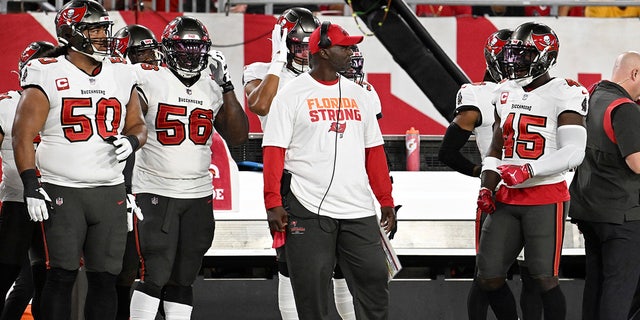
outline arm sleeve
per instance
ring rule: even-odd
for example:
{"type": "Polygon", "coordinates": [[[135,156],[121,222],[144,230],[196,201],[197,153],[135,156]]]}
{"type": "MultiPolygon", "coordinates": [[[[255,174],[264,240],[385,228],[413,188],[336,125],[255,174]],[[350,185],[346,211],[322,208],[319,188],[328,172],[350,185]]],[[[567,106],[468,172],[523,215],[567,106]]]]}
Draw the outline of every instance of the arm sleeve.
{"type": "Polygon", "coordinates": [[[365,149],[365,154],[366,158],[365,162],[366,170],[371,188],[376,198],[382,207],[394,207],[394,204],[392,194],[392,186],[388,170],[386,157],[383,145],[377,146],[365,149]]]}
{"type": "Polygon", "coordinates": [[[281,179],[284,168],[285,153],[286,149],[273,146],[265,146],[263,149],[263,158],[264,164],[263,168],[264,192],[265,209],[270,209],[277,207],[282,206],[282,198],[280,193],[281,179]]]}
{"type": "Polygon", "coordinates": [[[472,133],[459,127],[456,123],[451,123],[447,129],[442,142],[438,155],[439,160],[456,171],[469,176],[474,176],[474,167],[477,166],[461,154],[460,150],[465,144],[472,133]]]}
{"type": "Polygon", "coordinates": [[[545,159],[530,163],[534,176],[545,176],[563,172],[576,167],[583,161],[585,153],[587,134],[586,130],[583,126],[577,125],[564,125],[557,128],[557,142],[558,150],[545,159]]]}
{"type": "Polygon", "coordinates": [[[132,173],[135,162],[135,152],[133,152],[127,159],[125,165],[125,167],[123,171],[124,179],[126,191],[127,195],[132,193],[132,173]]]}

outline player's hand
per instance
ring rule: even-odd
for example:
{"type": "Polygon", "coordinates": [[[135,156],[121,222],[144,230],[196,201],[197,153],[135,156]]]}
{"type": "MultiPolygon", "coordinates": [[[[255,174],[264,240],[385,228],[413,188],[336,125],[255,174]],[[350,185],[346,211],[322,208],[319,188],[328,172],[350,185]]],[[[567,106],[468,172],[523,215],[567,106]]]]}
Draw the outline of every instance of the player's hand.
{"type": "Polygon", "coordinates": [[[126,194],[127,210],[127,223],[128,231],[132,231],[133,230],[134,222],[133,216],[135,215],[136,218],[141,221],[144,219],[140,206],[139,208],[136,201],[135,195],[131,194],[126,194]]]}
{"type": "Polygon", "coordinates": [[[20,174],[24,188],[24,195],[25,201],[29,215],[32,221],[40,222],[49,219],[49,209],[53,210],[51,204],[51,200],[45,190],[41,187],[37,177],[36,169],[27,169],[20,174]]]}
{"type": "Polygon", "coordinates": [[[211,72],[211,76],[214,81],[223,89],[223,94],[234,90],[233,84],[232,84],[228,68],[225,58],[221,51],[215,50],[211,50],[209,53],[209,68],[211,72]]]}
{"type": "Polygon", "coordinates": [[[495,203],[493,197],[493,192],[489,189],[485,187],[484,187],[480,189],[477,201],[477,205],[480,210],[485,213],[490,214],[494,212],[495,210],[495,203]]]}
{"type": "Polygon", "coordinates": [[[136,136],[131,135],[127,136],[123,135],[115,135],[107,138],[106,141],[112,143],[116,148],[115,152],[116,154],[116,159],[120,162],[126,161],[129,156],[135,152],[139,145],[139,142],[136,136]]]}
{"type": "Polygon", "coordinates": [[[501,165],[496,168],[500,171],[501,179],[509,186],[520,184],[527,180],[533,176],[531,167],[529,163],[522,165],[501,165]]]}
{"type": "Polygon", "coordinates": [[[286,36],[288,31],[285,27],[283,30],[280,24],[276,24],[273,29],[271,37],[272,49],[272,63],[282,63],[283,65],[287,63],[287,57],[288,49],[286,43],[286,36]]]}

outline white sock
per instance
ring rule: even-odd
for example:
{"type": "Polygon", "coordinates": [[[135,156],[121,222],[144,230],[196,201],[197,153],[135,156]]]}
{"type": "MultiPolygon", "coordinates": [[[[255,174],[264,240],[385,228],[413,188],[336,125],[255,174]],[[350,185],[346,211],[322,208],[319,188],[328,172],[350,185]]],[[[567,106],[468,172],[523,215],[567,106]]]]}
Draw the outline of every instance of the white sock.
{"type": "Polygon", "coordinates": [[[333,279],[334,295],[335,302],[338,313],[343,320],[354,320],[356,319],[354,310],[353,299],[348,288],[347,284],[345,279],[333,279]]]}
{"type": "Polygon", "coordinates": [[[298,320],[298,316],[292,287],[290,279],[278,273],[279,277],[278,292],[278,300],[281,316],[283,320],[298,320]]]}
{"type": "Polygon", "coordinates": [[[160,301],[159,299],[146,294],[140,291],[134,290],[131,300],[130,305],[130,320],[153,320],[155,319],[160,301]]]}
{"type": "Polygon", "coordinates": [[[177,303],[176,302],[164,301],[163,305],[165,313],[165,320],[190,320],[193,307],[189,305],[177,303]]]}

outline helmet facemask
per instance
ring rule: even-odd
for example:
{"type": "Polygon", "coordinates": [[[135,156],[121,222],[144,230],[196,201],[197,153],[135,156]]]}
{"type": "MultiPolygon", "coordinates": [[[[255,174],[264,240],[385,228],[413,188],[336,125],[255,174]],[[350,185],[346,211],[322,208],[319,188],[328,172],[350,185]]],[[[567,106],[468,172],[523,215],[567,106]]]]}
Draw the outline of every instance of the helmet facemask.
{"type": "Polygon", "coordinates": [[[514,80],[521,86],[526,86],[542,75],[546,73],[551,66],[555,63],[555,55],[548,52],[546,48],[539,52],[534,46],[520,45],[515,45],[507,44],[504,49],[504,62],[507,79],[514,80]]]}
{"type": "Polygon", "coordinates": [[[181,76],[185,78],[191,78],[200,74],[200,72],[206,68],[208,63],[208,54],[211,45],[210,42],[201,40],[190,40],[183,39],[179,40],[166,40],[162,43],[165,61],[168,67],[176,72],[181,76]]]}
{"type": "Polygon", "coordinates": [[[64,44],[68,44],[71,50],[78,52],[99,62],[103,61],[107,57],[111,56],[113,48],[113,39],[111,35],[113,22],[110,21],[106,22],[88,24],[80,23],[75,25],[67,26],[69,32],[67,37],[59,38],[59,41],[64,44]],[[104,32],[100,31],[102,28],[104,32]]]}
{"type": "Polygon", "coordinates": [[[310,69],[309,62],[309,49],[308,42],[301,42],[299,43],[291,43],[288,47],[289,49],[288,58],[289,64],[288,62],[287,67],[296,74],[306,72],[310,69]]]}
{"type": "Polygon", "coordinates": [[[364,67],[364,58],[360,51],[353,50],[353,53],[351,57],[351,61],[349,69],[342,73],[345,77],[350,79],[357,83],[357,84],[362,85],[364,78],[363,65],[364,67]]]}

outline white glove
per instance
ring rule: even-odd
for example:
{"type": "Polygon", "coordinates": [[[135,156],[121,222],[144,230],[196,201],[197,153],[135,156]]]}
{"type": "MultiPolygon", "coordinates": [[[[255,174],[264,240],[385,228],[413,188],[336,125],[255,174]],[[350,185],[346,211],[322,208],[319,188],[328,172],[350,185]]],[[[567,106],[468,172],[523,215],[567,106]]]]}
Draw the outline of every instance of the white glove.
{"type": "Polygon", "coordinates": [[[142,221],[143,220],[143,216],[140,206],[139,208],[136,202],[135,195],[131,194],[127,194],[126,196],[127,206],[127,223],[128,231],[132,231],[134,223],[133,218],[134,213],[138,220],[142,221]]]}
{"type": "Polygon", "coordinates": [[[276,24],[272,32],[271,43],[272,41],[272,62],[278,62],[287,63],[287,57],[288,49],[286,43],[287,28],[281,29],[281,25],[276,24]]]}
{"type": "Polygon", "coordinates": [[[115,152],[116,154],[116,159],[120,162],[126,161],[129,156],[136,150],[139,144],[138,139],[134,136],[117,135],[113,136],[107,137],[107,141],[113,144],[116,148],[115,152]]]}
{"type": "Polygon", "coordinates": [[[212,74],[211,75],[212,79],[223,89],[223,93],[233,90],[233,87],[225,57],[220,51],[216,50],[211,50],[209,53],[209,67],[212,74]]]}
{"type": "Polygon", "coordinates": [[[287,28],[282,29],[281,25],[276,24],[273,29],[271,38],[272,46],[272,59],[268,74],[279,76],[282,69],[287,63],[287,59],[288,49],[286,43],[287,28]]]}
{"type": "Polygon", "coordinates": [[[40,222],[49,218],[48,207],[50,206],[51,200],[45,190],[41,187],[39,187],[30,194],[25,196],[26,203],[28,211],[30,217],[32,221],[40,222]]]}

